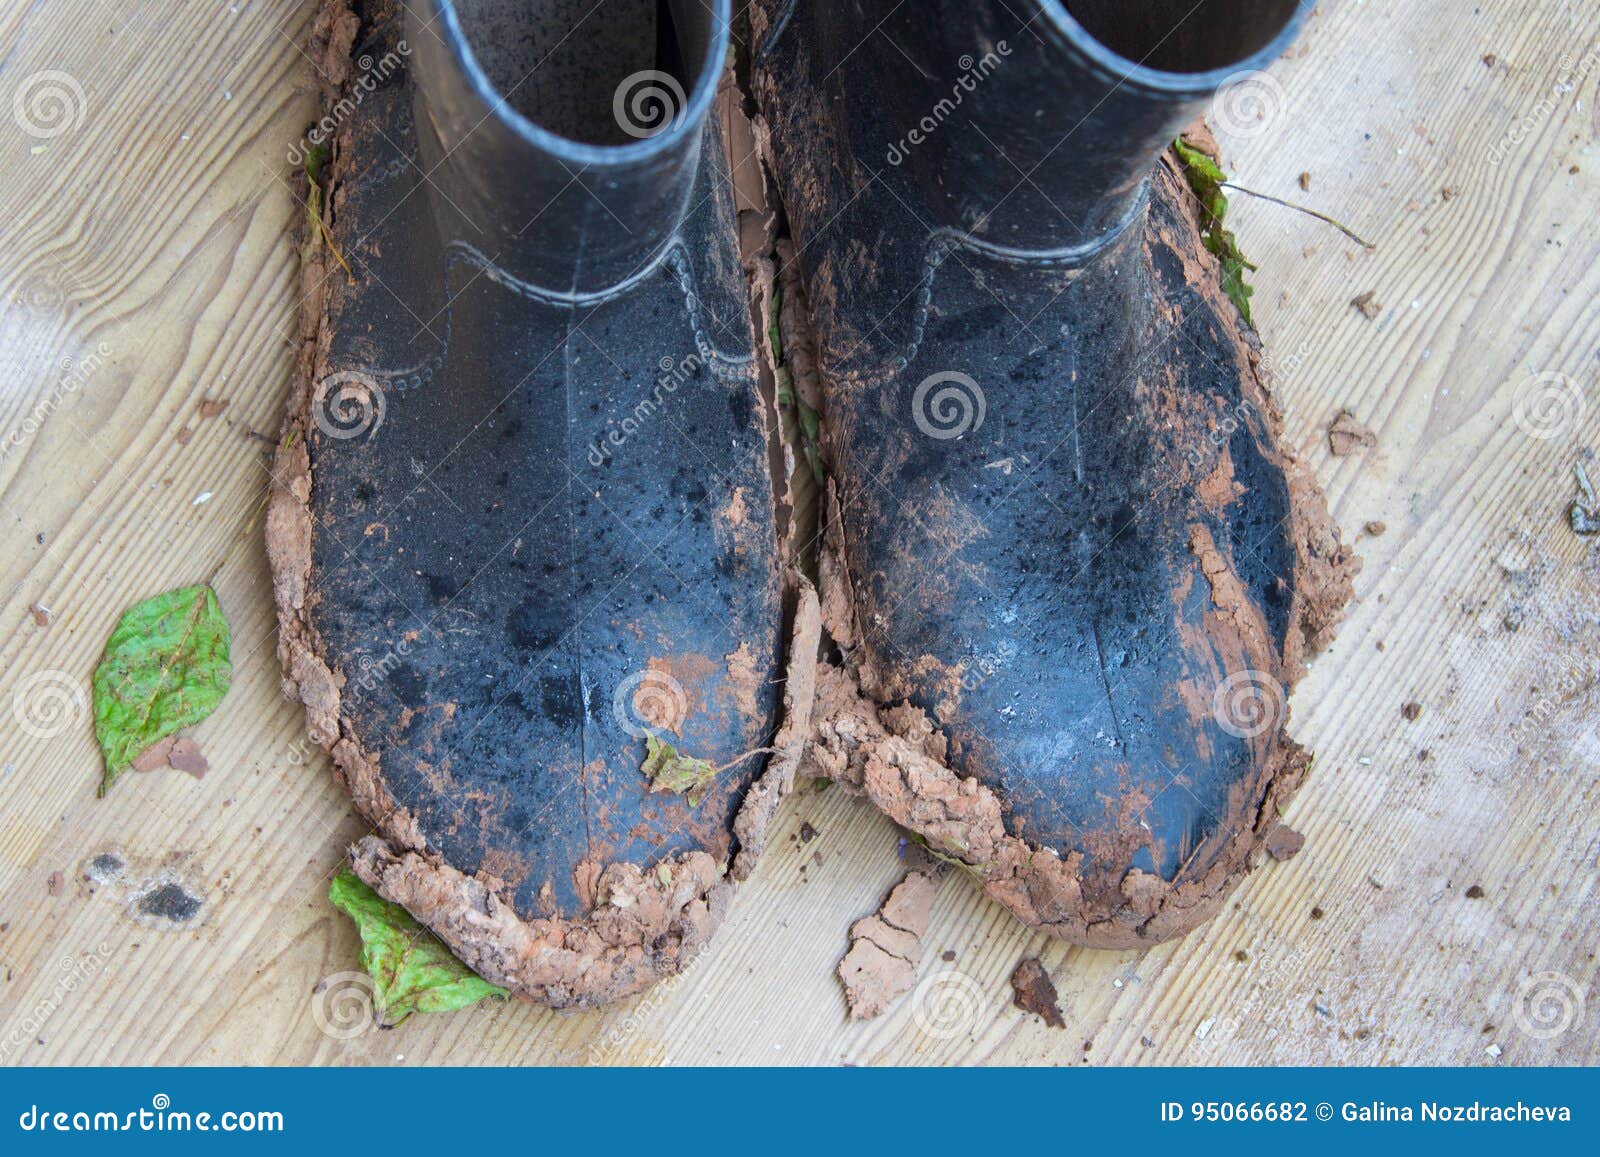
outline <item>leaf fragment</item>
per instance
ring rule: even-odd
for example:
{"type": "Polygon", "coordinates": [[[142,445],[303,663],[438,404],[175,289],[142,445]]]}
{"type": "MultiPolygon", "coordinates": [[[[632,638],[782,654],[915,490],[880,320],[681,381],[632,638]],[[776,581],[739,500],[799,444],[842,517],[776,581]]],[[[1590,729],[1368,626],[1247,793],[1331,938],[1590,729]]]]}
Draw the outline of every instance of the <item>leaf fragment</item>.
{"type": "Polygon", "coordinates": [[[355,922],[362,941],[360,963],[374,983],[374,1011],[379,1023],[389,1028],[401,1023],[414,1012],[427,1013],[460,1010],[488,997],[507,998],[507,991],[477,976],[401,906],[382,898],[348,868],[333,879],[328,892],[331,903],[355,922]]]}
{"type": "Polygon", "coordinates": [[[211,586],[202,584],[173,590],[138,603],[124,612],[106,643],[104,655],[93,677],[93,707],[96,737],[104,757],[104,773],[98,793],[102,798],[124,771],[148,748],[209,716],[228,691],[231,682],[230,631],[211,586]]]}
{"type": "Polygon", "coordinates": [[[1255,290],[1245,282],[1245,271],[1255,271],[1257,267],[1246,259],[1239,248],[1234,234],[1223,226],[1229,201],[1222,189],[1227,177],[1214,155],[1180,137],[1172,143],[1186,178],[1199,203],[1203,244],[1220,262],[1222,288],[1247,323],[1252,323],[1249,300],[1255,290]]]}
{"type": "Polygon", "coordinates": [[[719,769],[706,760],[682,754],[675,747],[651,734],[646,734],[646,756],[640,768],[650,780],[651,793],[671,792],[684,793],[689,806],[699,806],[706,787],[715,779],[719,769]]]}

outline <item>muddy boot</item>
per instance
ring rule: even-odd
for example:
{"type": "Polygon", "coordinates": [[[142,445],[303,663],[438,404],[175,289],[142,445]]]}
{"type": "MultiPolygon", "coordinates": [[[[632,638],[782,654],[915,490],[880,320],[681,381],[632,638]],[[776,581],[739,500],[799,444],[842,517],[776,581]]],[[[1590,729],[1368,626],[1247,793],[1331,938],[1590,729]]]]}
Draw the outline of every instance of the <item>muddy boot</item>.
{"type": "Polygon", "coordinates": [[[712,109],[729,45],[727,1],[585,0],[324,0],[312,48],[324,81],[326,154],[309,149],[317,220],[307,241],[301,370],[278,457],[269,524],[285,678],[362,812],[381,833],[357,846],[353,864],[368,884],[406,907],[484,977],[551,1006],[590,1006],[634,992],[686,965],[715,927],[726,904],[737,812],[762,772],[779,714],[781,598],[767,438],[723,148],[712,109]]]}
{"type": "Polygon", "coordinates": [[[823,673],[812,762],[981,875],[989,893],[1027,922],[1082,944],[1126,947],[1177,935],[1209,916],[1248,867],[1310,759],[1287,735],[1285,701],[1305,656],[1327,642],[1354,570],[1314,482],[1286,442],[1261,378],[1256,337],[1230,299],[1200,233],[1197,204],[1168,145],[1231,73],[1262,68],[1287,46],[1310,4],[1273,0],[1153,3],[933,0],[918,4],[760,1],[752,13],[753,83],[807,287],[820,360],[832,558],[823,567],[826,624],[846,656],[846,671],[823,673]]]}

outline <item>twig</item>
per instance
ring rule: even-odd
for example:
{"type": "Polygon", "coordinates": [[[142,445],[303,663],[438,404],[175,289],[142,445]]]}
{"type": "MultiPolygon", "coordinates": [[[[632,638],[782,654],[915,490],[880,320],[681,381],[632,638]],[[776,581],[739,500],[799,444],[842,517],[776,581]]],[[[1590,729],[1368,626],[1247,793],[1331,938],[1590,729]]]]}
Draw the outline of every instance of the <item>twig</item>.
{"type": "Polygon", "coordinates": [[[1225,180],[1222,187],[1274,203],[1306,214],[1331,225],[1365,248],[1371,250],[1377,249],[1376,244],[1366,240],[1338,220],[1317,210],[1225,180]]]}

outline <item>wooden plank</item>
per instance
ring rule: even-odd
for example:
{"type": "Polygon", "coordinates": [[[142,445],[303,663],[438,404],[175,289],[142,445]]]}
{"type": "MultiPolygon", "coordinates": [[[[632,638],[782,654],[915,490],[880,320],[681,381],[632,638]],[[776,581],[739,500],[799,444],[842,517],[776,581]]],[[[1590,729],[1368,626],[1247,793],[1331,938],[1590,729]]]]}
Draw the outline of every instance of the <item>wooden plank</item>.
{"type": "Polygon", "coordinates": [[[956,874],[942,882],[928,938],[923,988],[877,1023],[848,1025],[833,971],[851,919],[871,909],[900,869],[893,826],[836,792],[803,792],[783,808],[775,841],[716,942],[682,979],[612,1010],[564,1016],[524,1005],[481,1007],[346,1039],[318,1028],[319,984],[355,967],[355,934],[324,902],[325,881],[362,828],[279,693],[269,584],[259,539],[265,456],[286,390],[298,286],[285,152],[310,117],[305,4],[274,0],[187,21],[175,0],[126,18],[104,5],[18,5],[0,16],[0,106],[35,72],[67,72],[85,95],[59,136],[0,135],[0,433],[21,431],[0,456],[0,615],[4,694],[64,689],[65,725],[24,728],[0,715],[0,1060],[33,1062],[876,1063],[1593,1063],[1600,822],[1594,718],[1600,561],[1565,525],[1575,460],[1600,440],[1596,110],[1600,105],[1600,5],[1323,4],[1296,54],[1271,70],[1283,95],[1259,130],[1217,134],[1241,183],[1327,211],[1378,243],[1369,253],[1311,217],[1237,195],[1235,226],[1260,269],[1255,307],[1293,440],[1306,451],[1348,533],[1378,519],[1349,623],[1293,699],[1294,732],[1320,753],[1316,772],[1287,817],[1309,840],[1295,861],[1261,869],[1216,921],[1183,941],[1136,954],[1077,950],[1024,931],[956,874]],[[151,593],[212,575],[235,632],[236,683],[223,709],[197,731],[214,767],[202,784],[172,772],[130,776],[103,802],[86,712],[73,705],[121,608],[151,593]],[[121,888],[83,884],[81,866],[105,849],[125,855],[137,875],[175,871],[208,899],[195,928],[171,933],[133,921],[121,888]],[[1038,953],[1057,981],[1069,1028],[1054,1031],[1010,1008],[1007,976],[1020,958],[1038,953]],[[1591,993],[1588,1023],[1545,1039],[1517,1008],[1591,993]],[[1377,431],[1376,449],[1336,460],[1322,431],[1343,406],[1377,431]],[[1539,373],[1574,402],[1515,420],[1539,373]],[[1370,289],[1384,309],[1370,321],[1348,303],[1370,289]],[[199,417],[203,398],[230,402],[220,417],[199,417]],[[63,357],[83,373],[62,389],[63,357]]]}

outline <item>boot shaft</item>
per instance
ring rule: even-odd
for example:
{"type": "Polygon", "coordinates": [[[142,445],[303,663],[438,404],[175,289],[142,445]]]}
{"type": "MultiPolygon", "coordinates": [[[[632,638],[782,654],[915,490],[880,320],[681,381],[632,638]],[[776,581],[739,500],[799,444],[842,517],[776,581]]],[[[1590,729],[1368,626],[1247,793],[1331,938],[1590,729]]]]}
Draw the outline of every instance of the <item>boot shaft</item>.
{"type": "Polygon", "coordinates": [[[1229,77],[1263,67],[1283,51],[1311,8],[1310,0],[939,0],[897,5],[892,1],[769,3],[761,2],[762,56],[771,56],[785,38],[803,38],[811,75],[798,83],[821,84],[834,97],[832,117],[847,109],[850,125],[837,131],[859,163],[883,176],[913,211],[977,249],[1070,251],[1091,245],[1135,214],[1139,191],[1158,154],[1229,77]]]}
{"type": "Polygon", "coordinates": [[[637,282],[657,266],[686,214],[701,156],[703,134],[728,46],[729,0],[598,0],[532,4],[515,0],[417,0],[406,8],[406,36],[411,44],[418,146],[441,242],[466,247],[475,262],[524,293],[558,302],[603,299],[637,282]]]}

